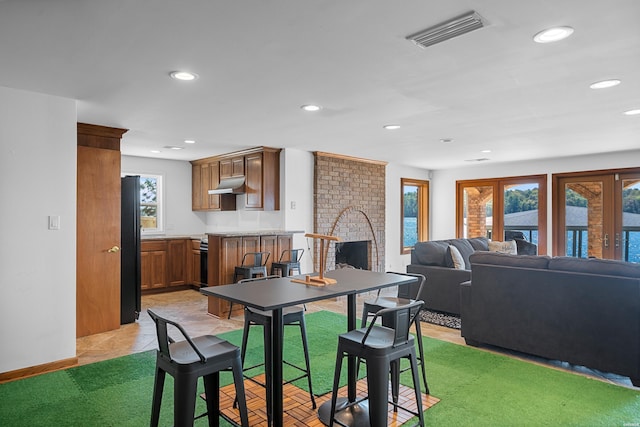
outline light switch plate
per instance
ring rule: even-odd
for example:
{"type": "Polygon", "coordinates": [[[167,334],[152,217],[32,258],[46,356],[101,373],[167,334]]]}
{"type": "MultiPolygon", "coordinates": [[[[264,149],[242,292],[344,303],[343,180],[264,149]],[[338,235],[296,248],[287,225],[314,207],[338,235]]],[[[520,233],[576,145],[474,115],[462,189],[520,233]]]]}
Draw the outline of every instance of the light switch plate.
{"type": "Polygon", "coordinates": [[[60,228],[60,216],[54,216],[56,215],[52,216],[48,216],[48,228],[51,230],[59,230],[60,228]]]}

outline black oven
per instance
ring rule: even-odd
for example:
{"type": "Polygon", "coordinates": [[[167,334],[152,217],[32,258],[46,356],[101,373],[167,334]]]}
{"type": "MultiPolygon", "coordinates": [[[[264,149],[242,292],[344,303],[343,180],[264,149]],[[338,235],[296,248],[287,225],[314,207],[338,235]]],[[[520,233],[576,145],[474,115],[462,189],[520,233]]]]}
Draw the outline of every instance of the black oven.
{"type": "Polygon", "coordinates": [[[200,269],[201,277],[200,281],[203,286],[206,286],[208,281],[208,241],[207,237],[203,237],[200,242],[200,269]]]}

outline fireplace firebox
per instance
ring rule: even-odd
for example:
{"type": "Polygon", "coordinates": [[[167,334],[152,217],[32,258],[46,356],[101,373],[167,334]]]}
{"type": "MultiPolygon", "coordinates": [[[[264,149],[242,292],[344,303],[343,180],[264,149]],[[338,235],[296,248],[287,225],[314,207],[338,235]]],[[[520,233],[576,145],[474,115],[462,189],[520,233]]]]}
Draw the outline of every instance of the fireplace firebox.
{"type": "Polygon", "coordinates": [[[354,241],[350,242],[337,242],[335,245],[335,258],[336,268],[353,268],[366,270],[370,270],[370,251],[371,241],[354,241]]]}

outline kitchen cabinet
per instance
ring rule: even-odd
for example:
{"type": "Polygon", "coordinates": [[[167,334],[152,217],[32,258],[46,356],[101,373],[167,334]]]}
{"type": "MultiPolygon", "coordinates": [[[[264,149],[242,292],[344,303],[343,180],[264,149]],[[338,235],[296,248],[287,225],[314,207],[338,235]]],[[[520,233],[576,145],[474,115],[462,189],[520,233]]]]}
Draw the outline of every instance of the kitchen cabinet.
{"type": "Polygon", "coordinates": [[[249,210],[264,210],[268,211],[279,210],[280,201],[279,196],[280,177],[279,176],[279,150],[265,148],[259,152],[248,154],[245,157],[245,171],[246,203],[245,208],[249,210]]]}
{"type": "Polygon", "coordinates": [[[200,240],[196,239],[192,239],[188,241],[189,247],[189,252],[187,258],[187,281],[189,284],[193,284],[197,286],[201,286],[201,270],[200,261],[201,257],[200,246],[200,240]]]}
{"type": "Polygon", "coordinates": [[[141,288],[143,291],[152,289],[165,288],[167,285],[167,253],[168,249],[166,240],[157,240],[152,241],[141,241],[141,288]]]}
{"type": "Polygon", "coordinates": [[[214,189],[218,186],[220,179],[220,162],[216,160],[192,161],[192,211],[223,211],[236,209],[236,196],[231,194],[215,195],[208,194],[209,189],[214,189]]]}
{"type": "MultiPolygon", "coordinates": [[[[268,250],[271,254],[268,265],[268,271],[270,271],[270,264],[274,256],[279,257],[280,252],[285,249],[291,249],[292,236],[293,232],[275,231],[267,233],[213,234],[208,234],[208,286],[215,286],[233,283],[235,267],[241,265],[244,253],[268,250]]],[[[215,297],[208,297],[208,313],[220,317],[227,317],[229,308],[229,302],[215,297]]],[[[240,314],[242,310],[242,305],[234,304],[234,314],[240,314]]]]}
{"type": "Polygon", "coordinates": [[[245,162],[244,155],[236,155],[231,157],[222,159],[220,161],[220,179],[224,179],[228,178],[244,176],[245,172],[245,162]]]}
{"type": "Polygon", "coordinates": [[[168,286],[178,286],[187,284],[187,240],[185,239],[168,240],[168,268],[167,272],[168,278],[168,286]]]}
{"type": "Polygon", "coordinates": [[[224,211],[236,209],[236,197],[245,197],[245,209],[270,211],[279,210],[280,200],[279,196],[280,178],[280,149],[265,147],[259,147],[239,152],[192,161],[192,211],[224,211]],[[207,190],[216,188],[220,180],[240,176],[245,176],[245,194],[238,196],[233,194],[209,195],[207,190]]]}
{"type": "Polygon", "coordinates": [[[142,291],[161,290],[169,290],[173,287],[185,287],[191,285],[200,286],[200,259],[199,240],[179,237],[179,238],[156,239],[142,240],[141,245],[141,287],[142,291]]]}

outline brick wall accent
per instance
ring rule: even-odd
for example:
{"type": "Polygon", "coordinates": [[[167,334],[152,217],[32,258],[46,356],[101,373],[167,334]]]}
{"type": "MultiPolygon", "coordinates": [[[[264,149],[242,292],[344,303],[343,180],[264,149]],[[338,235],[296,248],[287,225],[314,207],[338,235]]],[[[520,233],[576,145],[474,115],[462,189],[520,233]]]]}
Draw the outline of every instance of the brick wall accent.
{"type": "MultiPolygon", "coordinates": [[[[371,241],[369,256],[371,271],[384,271],[385,231],[385,191],[386,163],[319,152],[314,152],[314,233],[338,236],[344,241],[371,241]]],[[[335,246],[332,242],[326,250],[326,270],[335,270],[335,246]]],[[[319,257],[315,255],[314,260],[314,270],[318,270],[319,257]]],[[[313,253],[318,254],[320,244],[316,240],[313,253]]]]}

